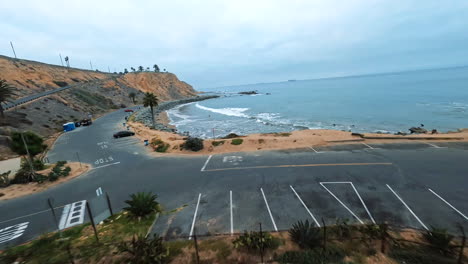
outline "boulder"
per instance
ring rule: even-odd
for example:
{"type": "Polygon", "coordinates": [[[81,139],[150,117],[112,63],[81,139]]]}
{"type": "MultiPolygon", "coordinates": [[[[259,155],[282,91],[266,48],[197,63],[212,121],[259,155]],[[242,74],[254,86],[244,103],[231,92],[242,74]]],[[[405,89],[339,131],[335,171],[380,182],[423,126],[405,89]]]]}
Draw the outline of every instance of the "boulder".
{"type": "Polygon", "coordinates": [[[420,134],[424,134],[427,133],[427,130],[423,128],[419,127],[411,127],[409,130],[411,134],[416,133],[420,134]]]}

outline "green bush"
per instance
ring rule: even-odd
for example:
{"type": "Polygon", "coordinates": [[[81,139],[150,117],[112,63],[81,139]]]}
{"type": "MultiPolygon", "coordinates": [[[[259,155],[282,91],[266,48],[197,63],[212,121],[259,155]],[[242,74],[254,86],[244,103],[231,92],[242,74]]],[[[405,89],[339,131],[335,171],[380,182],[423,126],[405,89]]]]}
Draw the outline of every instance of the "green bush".
{"type": "Polygon", "coordinates": [[[134,236],[131,242],[122,242],[118,247],[119,251],[123,253],[127,253],[130,255],[129,259],[131,263],[169,263],[169,250],[163,242],[162,237],[154,234],[152,238],[150,237],[146,237],[143,235],[137,235],[139,236],[134,236]]]}
{"type": "Polygon", "coordinates": [[[231,142],[232,145],[239,145],[243,143],[243,139],[237,138],[235,140],[234,138],[231,142]]]}
{"type": "Polygon", "coordinates": [[[194,151],[198,151],[203,149],[203,139],[193,137],[188,137],[183,145],[183,148],[189,150],[194,151]]]}
{"type": "Polygon", "coordinates": [[[21,137],[21,134],[23,134],[24,140],[25,141],[28,148],[29,153],[32,157],[44,151],[47,147],[48,146],[43,143],[43,139],[39,136],[32,132],[27,131],[23,133],[17,132],[12,132],[11,134],[11,138],[12,142],[11,145],[11,149],[15,152],[21,155],[26,155],[27,153],[24,143],[21,137]]]}
{"type": "Polygon", "coordinates": [[[223,140],[219,141],[212,141],[212,145],[216,147],[216,146],[223,145],[225,141],[223,140]]]}
{"type": "Polygon", "coordinates": [[[312,249],[321,245],[322,237],[320,228],[314,226],[307,220],[304,222],[300,221],[294,224],[293,225],[289,232],[290,237],[292,241],[296,243],[300,248],[305,249],[312,249]]]}
{"type": "Polygon", "coordinates": [[[301,251],[288,251],[283,254],[276,259],[280,263],[286,263],[309,264],[335,263],[344,263],[343,260],[345,256],[345,252],[340,248],[333,245],[328,245],[327,249],[317,248],[311,250],[301,251]]]}
{"type": "Polygon", "coordinates": [[[60,175],[62,170],[59,166],[55,165],[57,166],[55,166],[52,168],[52,172],[56,173],[56,174],[60,175]]]}
{"type": "Polygon", "coordinates": [[[41,174],[36,173],[35,176],[35,181],[39,183],[42,183],[46,181],[47,179],[47,177],[41,174]]]}
{"type": "Polygon", "coordinates": [[[69,175],[71,170],[72,169],[68,166],[64,168],[61,172],[61,176],[65,177],[69,175]]]}
{"type": "Polygon", "coordinates": [[[11,172],[12,171],[7,171],[7,172],[0,174],[0,187],[6,187],[10,185],[10,182],[9,175],[11,172]]]}
{"type": "Polygon", "coordinates": [[[241,248],[245,249],[249,251],[259,251],[263,248],[264,249],[276,249],[280,243],[279,239],[273,237],[270,233],[264,232],[258,232],[254,231],[248,232],[246,231],[241,235],[233,241],[233,244],[236,249],[241,248]]]}
{"type": "Polygon", "coordinates": [[[67,161],[57,161],[55,166],[61,168],[59,167],[63,167],[66,163],[67,165],[67,161]]]}
{"type": "Polygon", "coordinates": [[[30,169],[23,167],[15,174],[15,175],[14,179],[10,182],[13,184],[22,184],[32,182],[35,176],[33,173],[31,173],[30,169]]]}
{"type": "Polygon", "coordinates": [[[449,234],[447,230],[442,228],[431,227],[431,230],[424,233],[423,236],[426,241],[431,245],[442,253],[446,255],[450,252],[451,248],[450,244],[454,237],[453,235],[449,234]]]}
{"type": "Polygon", "coordinates": [[[36,170],[41,170],[45,169],[45,166],[43,162],[39,159],[35,159],[32,164],[35,171],[36,170]]]}
{"type": "Polygon", "coordinates": [[[59,178],[59,174],[52,172],[51,171],[48,175],[49,182],[50,181],[52,182],[55,181],[59,178]]]}
{"type": "Polygon", "coordinates": [[[156,200],[158,196],[149,192],[139,192],[131,195],[130,194],[131,200],[127,200],[124,202],[130,206],[123,208],[127,211],[133,216],[138,218],[147,216],[154,212],[161,212],[160,204],[156,200]]]}
{"type": "Polygon", "coordinates": [[[171,146],[167,143],[166,143],[160,139],[156,137],[157,138],[153,138],[150,144],[156,152],[160,152],[163,153],[167,151],[167,149],[171,146]]]}

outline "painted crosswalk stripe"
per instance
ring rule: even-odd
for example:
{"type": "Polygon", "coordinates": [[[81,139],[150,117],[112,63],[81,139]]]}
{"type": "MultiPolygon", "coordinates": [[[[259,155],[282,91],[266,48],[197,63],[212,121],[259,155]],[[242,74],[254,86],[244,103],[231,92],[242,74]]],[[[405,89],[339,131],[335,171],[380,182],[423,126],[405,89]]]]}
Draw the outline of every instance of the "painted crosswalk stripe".
{"type": "Polygon", "coordinates": [[[18,224],[1,229],[0,230],[0,243],[4,243],[10,241],[19,237],[23,235],[28,226],[29,222],[24,222],[19,224],[18,224]]]}
{"type": "Polygon", "coordinates": [[[82,200],[82,201],[75,202],[70,204],[67,204],[62,212],[62,215],[59,224],[59,228],[60,230],[84,223],[84,218],[86,206],[86,200],[82,200]]]}

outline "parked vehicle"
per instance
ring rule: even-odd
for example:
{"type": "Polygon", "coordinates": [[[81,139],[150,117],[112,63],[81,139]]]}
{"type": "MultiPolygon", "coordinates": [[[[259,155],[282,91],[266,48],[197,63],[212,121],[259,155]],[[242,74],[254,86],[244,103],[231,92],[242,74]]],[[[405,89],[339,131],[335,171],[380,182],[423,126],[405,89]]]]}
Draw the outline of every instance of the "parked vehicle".
{"type": "Polygon", "coordinates": [[[92,124],[92,121],[89,119],[84,119],[80,121],[81,125],[84,126],[88,126],[92,124]]]}
{"type": "Polygon", "coordinates": [[[134,136],[135,134],[134,132],[128,131],[120,131],[116,133],[112,136],[115,138],[119,138],[123,137],[134,136]]]}
{"type": "Polygon", "coordinates": [[[75,122],[75,127],[80,127],[81,126],[81,122],[75,122]]]}
{"type": "Polygon", "coordinates": [[[123,111],[128,112],[134,112],[134,110],[130,109],[126,109],[123,111]]]}
{"type": "Polygon", "coordinates": [[[70,122],[63,124],[63,130],[66,132],[71,131],[75,129],[75,125],[74,122],[70,122]]]}

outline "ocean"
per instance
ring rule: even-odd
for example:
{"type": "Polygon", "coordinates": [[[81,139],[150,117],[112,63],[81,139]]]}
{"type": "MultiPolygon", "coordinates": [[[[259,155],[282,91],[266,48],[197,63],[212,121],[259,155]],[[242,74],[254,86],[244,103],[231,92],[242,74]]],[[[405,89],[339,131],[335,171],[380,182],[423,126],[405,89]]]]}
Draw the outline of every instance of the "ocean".
{"type": "Polygon", "coordinates": [[[369,75],[309,80],[303,80],[203,89],[207,93],[220,95],[220,98],[180,105],[168,111],[170,122],[181,132],[188,131],[190,135],[204,138],[219,137],[231,133],[240,134],[282,132],[305,129],[332,129],[356,132],[377,132],[386,133],[407,132],[410,127],[423,125],[427,130],[437,129],[440,133],[468,127],[468,67],[369,75]],[[258,91],[257,95],[238,95],[243,91],[258,91]]]}

